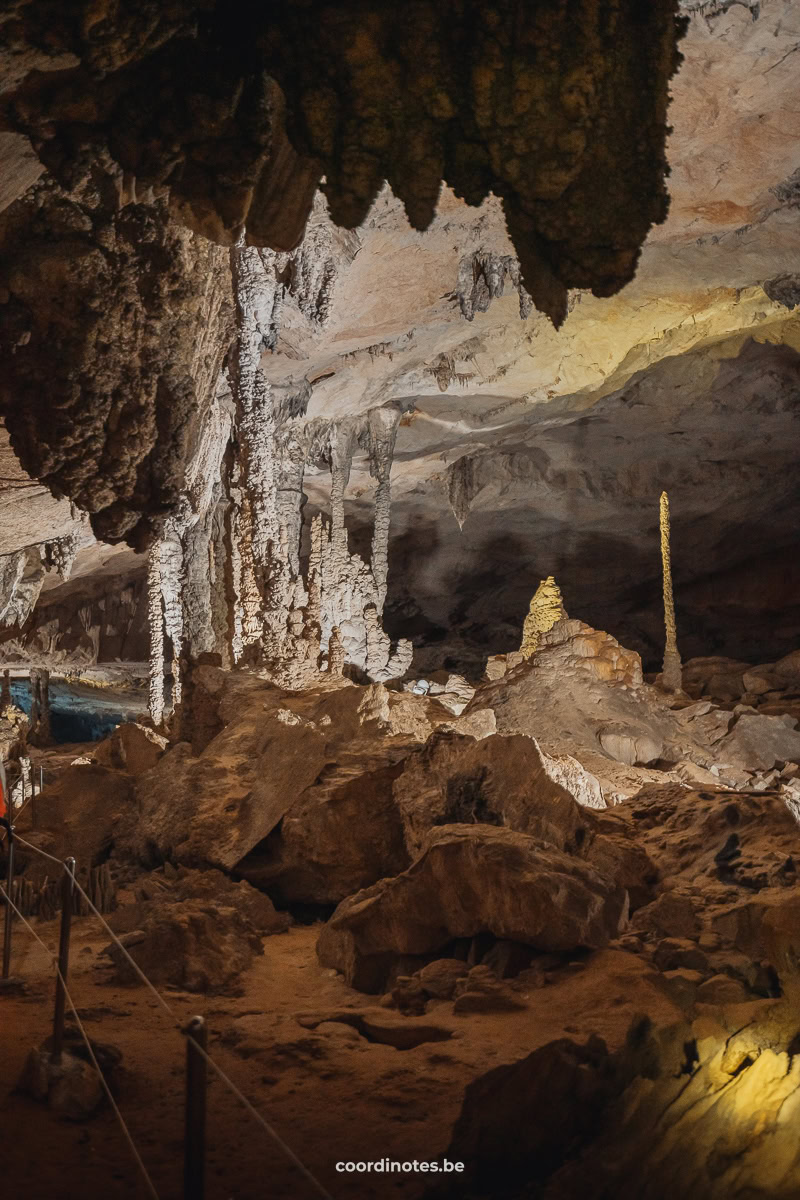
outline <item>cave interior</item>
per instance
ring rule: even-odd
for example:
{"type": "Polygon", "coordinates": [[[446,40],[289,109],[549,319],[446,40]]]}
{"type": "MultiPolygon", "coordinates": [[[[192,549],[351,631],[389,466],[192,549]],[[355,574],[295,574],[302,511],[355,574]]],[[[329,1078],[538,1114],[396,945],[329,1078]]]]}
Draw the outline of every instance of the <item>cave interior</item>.
{"type": "Polygon", "coordinates": [[[787,1200],[800,1196],[800,840],[800,0],[420,0],[394,9],[362,0],[290,0],[277,7],[232,0],[143,0],[135,5],[10,0],[0,17],[0,774],[0,1112],[9,1195],[172,1200],[379,1200],[787,1200]]]}

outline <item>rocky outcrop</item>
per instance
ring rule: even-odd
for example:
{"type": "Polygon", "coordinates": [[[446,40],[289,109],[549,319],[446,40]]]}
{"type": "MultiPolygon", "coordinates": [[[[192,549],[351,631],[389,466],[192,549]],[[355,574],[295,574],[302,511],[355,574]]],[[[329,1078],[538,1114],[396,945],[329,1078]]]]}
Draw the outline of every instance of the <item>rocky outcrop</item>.
{"type": "Polygon", "coordinates": [[[484,825],[444,825],[433,833],[419,857],[403,874],[378,883],[343,902],[320,934],[317,953],[322,964],[341,971],[350,985],[367,992],[380,990],[397,960],[440,957],[451,941],[485,932],[546,951],[567,951],[582,946],[603,946],[618,933],[627,905],[626,892],[577,860],[555,850],[526,835],[484,825]]]}
{"type": "Polygon", "coordinates": [[[608,799],[616,795],[616,786],[625,787],[625,773],[615,770],[612,763],[646,765],[662,758],[673,761],[695,756],[704,764],[714,760],[706,748],[696,743],[657,690],[643,683],[640,659],[609,636],[574,620],[562,620],[540,635],[535,653],[498,679],[482,684],[465,713],[488,707],[494,710],[499,734],[521,733],[535,737],[548,754],[569,753],[599,780],[608,799]]]}
{"type": "MultiPolygon", "coordinates": [[[[446,1157],[465,1162],[472,1195],[522,1200],[534,1190],[546,1200],[576,1200],[585,1195],[633,1200],[643,1196],[661,1200],[680,1194],[701,1200],[723,1200],[736,1190],[788,1200],[799,1184],[797,1157],[785,1115],[797,1107],[797,1070],[792,1068],[795,1027],[787,1006],[748,1007],[698,1018],[695,1022],[656,1027],[640,1019],[630,1029],[625,1047],[611,1055],[599,1037],[581,1045],[567,1038],[549,1043],[519,1062],[494,1069],[470,1085],[446,1157]],[[709,1154],[709,1130],[715,1135],[709,1154]]],[[[464,1195],[461,1183],[429,1192],[439,1200],[464,1195]]]]}
{"type": "MultiPolygon", "coordinates": [[[[191,992],[212,993],[231,989],[263,948],[261,937],[237,908],[217,905],[203,897],[174,903],[163,902],[140,915],[140,927],[122,934],[121,940],[127,952],[142,972],[157,986],[170,986],[191,992]]],[[[111,942],[106,952],[114,967],[113,978],[122,984],[137,984],[140,978],[117,944],[111,942]]]]}
{"type": "Polygon", "coordinates": [[[564,852],[576,852],[590,834],[592,820],[581,810],[581,802],[594,801],[589,807],[604,807],[598,783],[573,760],[572,791],[567,783],[564,760],[555,760],[544,754],[533,738],[518,736],[491,736],[479,741],[443,731],[432,736],[423,748],[409,757],[394,785],[394,798],[402,817],[407,847],[413,857],[419,853],[434,828],[440,825],[472,823],[503,826],[533,836],[564,852]]]}
{"type": "Polygon", "coordinates": [[[392,767],[431,732],[433,702],[397,694],[392,705],[384,693],[385,710],[365,704],[372,690],[323,676],[314,689],[292,694],[246,672],[227,672],[206,664],[192,671],[188,715],[194,743],[178,742],[152,768],[136,778],[136,807],[118,834],[118,847],[150,866],[167,860],[194,866],[209,865],[238,873],[295,901],[329,904],[405,862],[399,817],[390,809],[392,767]],[[411,723],[405,710],[410,701],[418,711],[411,723]],[[344,854],[341,841],[351,844],[344,854]]]}

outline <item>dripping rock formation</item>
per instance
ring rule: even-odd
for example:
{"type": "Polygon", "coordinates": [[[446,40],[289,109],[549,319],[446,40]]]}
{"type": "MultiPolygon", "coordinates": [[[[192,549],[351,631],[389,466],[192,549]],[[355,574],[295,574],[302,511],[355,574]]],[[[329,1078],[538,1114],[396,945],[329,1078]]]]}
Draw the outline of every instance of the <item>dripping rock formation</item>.
{"type": "Polygon", "coordinates": [[[0,16],[0,890],[5,977],[0,983],[0,1118],[8,1129],[1,1170],[9,1191],[49,1198],[176,1194],[186,1022],[204,1013],[211,1062],[206,1190],[244,1197],[264,1192],[264,1146],[246,1124],[261,1113],[292,1152],[269,1155],[269,1193],[374,1200],[388,1190],[407,1200],[794,1200],[800,1192],[797,1126],[800,879],[800,489],[800,191],[798,89],[800,0],[550,0],[327,2],[9,0],[0,16]],[[53,1054],[51,961],[64,860],[76,859],[64,1058],[53,1054]],[[107,1096],[118,1102],[141,1163],[127,1157],[107,1096]],[[153,1002],[140,973],[164,996],[174,1019],[153,1002]]]}

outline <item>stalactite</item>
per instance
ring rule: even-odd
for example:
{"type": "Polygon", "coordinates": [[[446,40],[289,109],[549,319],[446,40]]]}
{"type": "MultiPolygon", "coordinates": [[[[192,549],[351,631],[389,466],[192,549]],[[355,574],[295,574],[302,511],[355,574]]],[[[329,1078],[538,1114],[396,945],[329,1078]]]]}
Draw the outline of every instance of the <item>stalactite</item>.
{"type": "Polygon", "coordinates": [[[499,254],[483,249],[462,258],[458,271],[456,290],[462,314],[468,321],[472,321],[476,312],[486,312],[494,299],[503,295],[507,278],[518,293],[520,318],[525,319],[529,316],[533,306],[532,298],[525,288],[522,279],[519,261],[512,256],[499,254]]]}
{"type": "Polygon", "coordinates": [[[69,579],[82,538],[82,532],[79,528],[70,533],[45,544],[44,551],[44,560],[47,567],[56,569],[63,581],[69,579]]]}
{"type": "Polygon", "coordinates": [[[159,544],[155,544],[150,551],[148,565],[148,618],[150,642],[149,713],[156,727],[162,725],[164,714],[164,626],[159,544]]]}
{"type": "Polygon", "coordinates": [[[661,681],[663,686],[670,691],[680,691],[682,687],[682,666],[677,644],[677,635],[672,582],[670,540],[670,515],[668,495],[664,490],[660,498],[660,536],[662,561],[665,634],[665,648],[661,681]]]}

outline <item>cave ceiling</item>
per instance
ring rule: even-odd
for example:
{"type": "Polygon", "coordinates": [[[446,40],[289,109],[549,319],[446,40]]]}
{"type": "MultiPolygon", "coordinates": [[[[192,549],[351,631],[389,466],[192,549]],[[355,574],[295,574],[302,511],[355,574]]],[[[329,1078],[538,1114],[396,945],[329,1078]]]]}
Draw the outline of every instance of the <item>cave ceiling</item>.
{"type": "MultiPolygon", "coordinates": [[[[404,33],[395,58],[379,21],[346,54],[337,17],[326,15],[328,45],[340,47],[323,64],[321,40],[277,66],[281,41],[275,29],[255,40],[283,94],[266,84],[258,130],[231,110],[229,81],[220,65],[212,85],[219,103],[175,112],[169,131],[149,126],[155,107],[141,106],[129,127],[109,115],[132,114],[155,62],[166,80],[171,55],[192,45],[201,54],[204,23],[190,34],[195,4],[140,7],[151,19],[131,17],[127,48],[113,50],[102,26],[86,41],[84,5],[66,5],[46,45],[35,45],[20,3],[2,46],[13,48],[13,86],[6,89],[0,135],[0,338],[9,367],[4,371],[4,403],[12,442],[31,478],[10,471],[4,506],[19,504],[24,493],[27,514],[4,527],[1,554],[73,527],[77,515],[36,480],[90,512],[96,535],[143,547],[175,499],[196,436],[195,418],[216,385],[234,317],[226,290],[227,249],[243,228],[284,281],[286,256],[302,235],[295,262],[316,262],[319,278],[288,284],[261,362],[274,390],[307,402],[307,420],[333,420],[389,403],[402,411],[393,469],[388,617],[429,647],[419,661],[432,670],[439,656],[471,666],[487,653],[486,627],[511,646],[538,578],[555,572],[568,609],[625,637],[646,655],[657,652],[657,505],[662,488],[671,492],[679,611],[693,651],[761,649],[751,615],[771,597],[778,650],[796,646],[800,615],[791,596],[800,506],[793,467],[800,432],[800,113],[796,110],[800,5],[797,0],[765,0],[762,4],[682,4],[690,23],[679,48],[684,59],[661,102],[673,64],[675,17],[671,5],[654,5],[639,43],[648,47],[635,67],[626,47],[617,70],[662,73],[660,102],[640,91],[639,120],[644,176],[632,158],[618,157],[618,130],[634,119],[631,97],[609,108],[557,198],[489,152],[494,134],[484,124],[470,168],[452,158],[457,138],[417,119],[430,77],[439,79],[463,127],[468,106],[451,59],[485,52],[485,23],[469,47],[460,32],[447,62],[421,56],[401,112],[392,110],[396,137],[361,138],[363,153],[346,150],[369,106],[329,104],[331,131],[311,79],[336,91],[345,71],[377,90],[422,44],[404,33]],[[211,178],[219,144],[240,138],[235,169],[211,178]],[[658,137],[668,118],[669,214],[658,137]],[[47,380],[58,399],[50,408],[30,401],[47,380]],[[276,198],[279,184],[296,221],[291,230],[276,198]],[[206,140],[186,137],[190,109],[206,140]],[[381,47],[380,72],[369,78],[374,46],[381,47]],[[78,316],[95,305],[89,332],[78,316]]],[[[366,536],[372,485],[368,460],[356,458],[346,497],[354,541],[366,536]]],[[[472,73],[492,92],[495,118],[511,51],[501,37],[472,73]]],[[[310,511],[326,507],[330,479],[323,465],[305,474],[310,511]]],[[[428,47],[437,45],[435,6],[417,5],[428,47]]],[[[592,30],[576,40],[575,58],[596,53],[592,30]]],[[[587,76],[564,103],[578,112],[587,76]]],[[[514,6],[495,5],[489,11],[504,20],[514,6]]],[[[550,5],[558,41],[561,5],[550,5]]]]}

